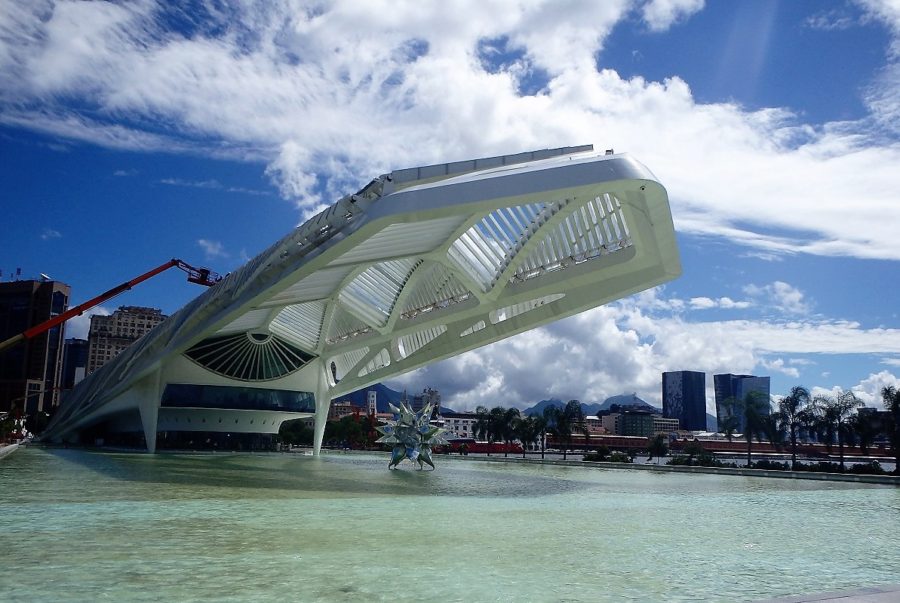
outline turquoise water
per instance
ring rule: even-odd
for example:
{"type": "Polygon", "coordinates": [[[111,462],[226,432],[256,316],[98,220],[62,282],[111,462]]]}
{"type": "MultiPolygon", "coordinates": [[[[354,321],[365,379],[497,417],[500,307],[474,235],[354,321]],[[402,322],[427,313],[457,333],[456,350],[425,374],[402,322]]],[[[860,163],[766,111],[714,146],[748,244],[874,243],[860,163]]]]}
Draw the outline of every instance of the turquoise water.
{"type": "Polygon", "coordinates": [[[900,581],[900,489],[849,484],[532,465],[505,465],[439,457],[435,472],[387,471],[387,455],[334,455],[317,458],[299,455],[141,455],[27,448],[0,461],[0,601],[744,601],[900,581]]]}

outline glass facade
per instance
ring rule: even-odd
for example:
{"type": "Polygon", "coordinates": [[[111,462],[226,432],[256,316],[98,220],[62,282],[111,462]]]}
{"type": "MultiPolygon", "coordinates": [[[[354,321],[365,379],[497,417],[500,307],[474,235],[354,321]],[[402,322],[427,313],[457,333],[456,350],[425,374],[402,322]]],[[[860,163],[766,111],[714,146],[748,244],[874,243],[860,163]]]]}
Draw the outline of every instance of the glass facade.
{"type": "Polygon", "coordinates": [[[162,396],[161,407],[181,407],[272,411],[289,412],[315,412],[314,393],[308,392],[241,387],[183,384],[168,384],[162,396]]]}
{"type": "Polygon", "coordinates": [[[665,417],[678,419],[682,429],[694,431],[703,431],[707,430],[706,417],[705,373],[692,371],[663,372],[662,389],[663,413],[665,417]]]}

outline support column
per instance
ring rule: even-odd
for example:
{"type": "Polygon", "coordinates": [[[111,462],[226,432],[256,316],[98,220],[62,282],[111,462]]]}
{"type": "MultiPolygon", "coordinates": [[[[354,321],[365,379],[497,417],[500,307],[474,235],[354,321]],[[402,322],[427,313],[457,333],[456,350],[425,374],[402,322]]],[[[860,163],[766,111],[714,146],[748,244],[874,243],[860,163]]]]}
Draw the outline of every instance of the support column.
{"type": "Polygon", "coordinates": [[[314,448],[313,452],[314,456],[319,456],[324,435],[325,426],[328,416],[331,402],[329,382],[327,375],[328,367],[324,366],[326,362],[322,361],[318,370],[318,379],[315,394],[315,405],[314,448]]]}
{"type": "Polygon", "coordinates": [[[132,389],[139,398],[139,410],[148,453],[155,453],[157,436],[158,414],[160,403],[160,379],[161,371],[158,370],[144,379],[132,389]]]}

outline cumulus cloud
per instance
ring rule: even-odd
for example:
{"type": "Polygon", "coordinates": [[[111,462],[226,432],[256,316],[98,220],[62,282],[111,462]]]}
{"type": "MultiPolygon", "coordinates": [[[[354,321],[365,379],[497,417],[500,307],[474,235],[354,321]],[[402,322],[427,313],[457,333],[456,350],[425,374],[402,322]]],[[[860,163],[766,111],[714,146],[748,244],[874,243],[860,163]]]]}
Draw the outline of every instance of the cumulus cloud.
{"type": "Polygon", "coordinates": [[[197,244],[203,249],[207,259],[212,259],[228,257],[229,254],[225,251],[224,247],[221,242],[205,239],[198,239],[197,244]]]}
{"type": "Polygon", "coordinates": [[[651,31],[659,32],[667,30],[674,24],[687,18],[693,14],[702,10],[705,5],[705,0],[650,0],[641,9],[642,18],[651,31]]]}
{"type": "Polygon", "coordinates": [[[41,240],[47,240],[61,238],[62,234],[58,231],[54,229],[50,228],[45,228],[40,236],[41,240]]]}
{"type": "MultiPolygon", "coordinates": [[[[0,122],[112,147],[262,159],[279,190],[308,214],[392,168],[591,141],[629,151],[651,166],[669,190],[678,228],[684,232],[725,238],[772,256],[794,253],[900,259],[900,244],[889,217],[896,216],[900,147],[884,142],[869,120],[811,125],[786,109],[746,110],[732,103],[697,103],[687,82],[675,77],[661,81],[626,78],[603,66],[605,41],[614,27],[634,9],[630,2],[576,3],[561,10],[556,2],[437,4],[428,7],[370,2],[339,2],[307,11],[288,4],[199,5],[182,32],[170,30],[169,4],[18,3],[0,17],[0,122]],[[481,60],[486,41],[517,57],[508,61],[481,60]],[[546,80],[537,93],[522,93],[523,81],[540,72],[546,80]],[[86,109],[76,113],[57,98],[80,101],[86,109]]],[[[665,29],[701,9],[702,1],[653,0],[638,9],[650,28],[665,29]]],[[[893,58],[885,57],[887,71],[867,95],[874,117],[890,124],[897,105],[893,58]]],[[[893,11],[873,2],[863,4],[864,10],[896,32],[893,11]]]]}
{"type": "MultiPolygon", "coordinates": [[[[868,407],[883,408],[882,388],[892,386],[900,389],[900,378],[887,371],[882,371],[878,373],[873,373],[848,389],[868,407]]],[[[817,386],[810,389],[810,393],[814,396],[835,397],[847,390],[837,386],[833,386],[829,388],[817,386]]]]}
{"type": "Polygon", "coordinates": [[[789,284],[782,281],[776,281],[770,284],[762,286],[751,284],[744,287],[744,293],[774,307],[783,313],[798,315],[808,314],[811,309],[810,303],[806,300],[803,292],[789,284]]]}
{"type": "Polygon", "coordinates": [[[742,320],[691,322],[678,313],[669,313],[664,297],[656,290],[581,314],[401,376],[394,383],[403,388],[425,383],[439,388],[448,404],[462,409],[501,404],[524,407],[550,397],[596,401],[624,392],[634,392],[653,404],[660,404],[660,374],[672,370],[698,370],[709,374],[777,372],[796,379],[801,375],[798,368],[814,362],[803,358],[784,360],[792,354],[900,354],[900,329],[865,329],[856,323],[825,320],[764,321],[742,320]]]}
{"type": "Polygon", "coordinates": [[[736,301],[727,296],[714,299],[703,296],[691,298],[688,303],[692,309],[710,309],[714,308],[731,309],[746,309],[753,304],[748,301],[736,301]]]}

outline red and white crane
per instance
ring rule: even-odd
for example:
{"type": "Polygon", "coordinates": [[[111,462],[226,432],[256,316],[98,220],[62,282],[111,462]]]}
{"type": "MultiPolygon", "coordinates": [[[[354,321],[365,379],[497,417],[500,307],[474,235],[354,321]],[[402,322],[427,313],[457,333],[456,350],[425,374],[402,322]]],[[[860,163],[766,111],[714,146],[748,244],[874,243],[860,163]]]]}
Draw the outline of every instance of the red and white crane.
{"type": "Polygon", "coordinates": [[[115,287],[61,314],[28,329],[22,333],[0,342],[0,352],[21,342],[31,339],[76,316],[82,315],[86,311],[111,298],[131,289],[135,286],[171,268],[175,267],[185,271],[189,282],[206,286],[212,286],[221,280],[221,276],[206,268],[197,268],[179,259],[171,259],[163,264],[115,287]]]}

